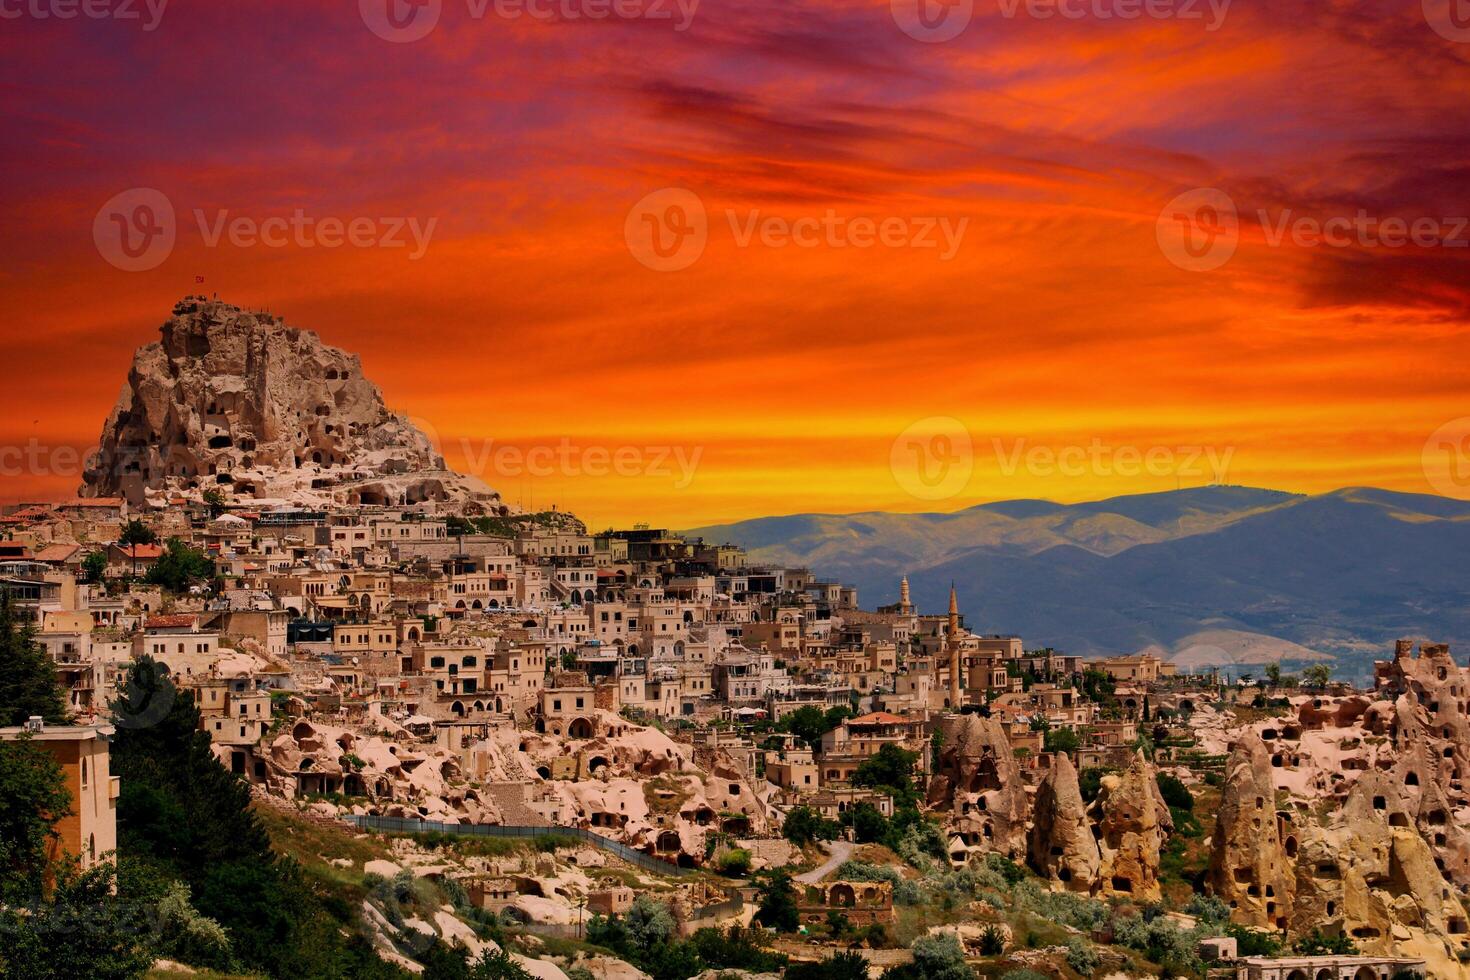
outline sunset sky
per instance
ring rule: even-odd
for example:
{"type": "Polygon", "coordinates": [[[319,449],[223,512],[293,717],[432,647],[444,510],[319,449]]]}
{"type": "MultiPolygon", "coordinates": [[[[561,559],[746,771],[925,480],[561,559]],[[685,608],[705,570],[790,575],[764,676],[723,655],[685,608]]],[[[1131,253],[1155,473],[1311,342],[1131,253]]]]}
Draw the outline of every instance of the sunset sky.
{"type": "Polygon", "coordinates": [[[1,25],[4,368],[0,500],[69,496],[80,479],[57,448],[93,445],[139,345],[151,341],[176,299],[196,291],[276,313],[359,355],[391,407],[426,423],[453,466],[475,468],[510,501],[572,510],[595,526],[643,520],[672,528],[794,511],[943,510],[1015,496],[1075,500],[1223,481],[1314,493],[1354,484],[1470,496],[1461,472],[1438,473],[1439,449],[1470,450],[1470,346],[1470,190],[1470,32],[1440,17],[1438,2],[1244,2],[1188,5],[1203,18],[1115,17],[1131,0],[1089,0],[1051,18],[1023,2],[980,0],[957,38],[929,44],[905,34],[889,2],[660,2],[672,19],[586,16],[611,0],[559,0],[555,19],[510,18],[465,0],[399,6],[400,18],[439,17],[425,37],[408,43],[380,38],[387,1],[176,3],[154,16],[57,19],[55,0],[7,0],[1,25]],[[156,268],[127,272],[110,263],[93,230],[102,205],[130,188],[156,188],[176,211],[176,244],[156,268]],[[220,220],[285,218],[433,225],[421,258],[410,247],[209,242],[220,220]],[[667,187],[692,193],[708,216],[705,250],[687,269],[651,269],[629,237],[642,226],[634,205],[667,187]],[[1213,187],[1239,212],[1234,255],[1212,270],[1170,248],[1159,216],[1173,199],[1213,187]],[[855,217],[896,228],[895,243],[930,227],[941,248],[820,237],[803,245],[744,230],[831,213],[844,229],[855,217]],[[499,447],[556,450],[550,473],[496,472],[499,447]],[[1367,216],[1334,245],[1279,229],[1356,216],[1367,216]],[[590,447],[631,460],[629,474],[584,475],[590,447]],[[1436,229],[1417,244],[1387,245],[1392,219],[1436,229]],[[928,447],[937,488],[904,468],[928,447]],[[964,229],[948,258],[938,228],[964,229]]]}

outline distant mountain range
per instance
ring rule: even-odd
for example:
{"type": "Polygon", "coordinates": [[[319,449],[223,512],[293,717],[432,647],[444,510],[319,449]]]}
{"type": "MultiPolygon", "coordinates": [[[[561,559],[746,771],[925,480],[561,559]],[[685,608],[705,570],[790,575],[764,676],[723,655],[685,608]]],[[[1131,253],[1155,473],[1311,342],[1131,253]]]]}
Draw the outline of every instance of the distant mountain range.
{"type": "Polygon", "coordinates": [[[864,607],[896,601],[899,579],[907,573],[915,602],[923,612],[942,612],[951,580],[957,584],[967,625],[977,632],[1019,633],[1030,647],[1048,646],[1089,656],[1151,650],[1188,664],[1249,664],[1334,658],[1339,677],[1362,679],[1399,637],[1433,638],[1470,653],[1470,501],[1355,487],[1315,496],[1241,487],[1213,486],[1067,505],[1041,500],[1017,500],[983,504],[953,513],[902,514],[792,515],[691,529],[688,534],[744,545],[755,560],[810,566],[816,574],[856,585],[864,607]]]}

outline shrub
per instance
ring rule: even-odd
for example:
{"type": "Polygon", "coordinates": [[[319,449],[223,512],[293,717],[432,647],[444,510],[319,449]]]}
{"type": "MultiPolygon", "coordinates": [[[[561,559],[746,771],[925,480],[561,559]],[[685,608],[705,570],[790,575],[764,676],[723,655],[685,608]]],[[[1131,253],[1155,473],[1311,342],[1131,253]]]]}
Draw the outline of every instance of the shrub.
{"type": "Polygon", "coordinates": [[[1184,910],[1186,914],[1193,916],[1202,922],[1217,925],[1229,922],[1230,910],[1227,904],[1218,897],[1197,894],[1191,897],[1184,910]]]}
{"type": "Polygon", "coordinates": [[[902,877],[896,868],[850,860],[843,863],[836,872],[836,879],[857,882],[888,882],[896,885],[902,877]]]}
{"type": "Polygon", "coordinates": [[[1079,937],[1074,937],[1068,941],[1066,958],[1069,966],[1078,973],[1084,976],[1091,976],[1095,971],[1099,962],[1099,956],[1091,943],[1079,937]]]}
{"type": "Polygon", "coordinates": [[[982,956],[999,956],[1005,952],[1005,935],[997,925],[989,924],[981,931],[979,939],[979,950],[982,956]]]}
{"type": "Polygon", "coordinates": [[[723,874],[733,877],[743,877],[751,871],[752,856],[749,850],[736,848],[724,853],[719,860],[719,869],[723,874]]]}
{"type": "Polygon", "coordinates": [[[986,864],[988,868],[1001,875],[1008,885],[1015,885],[1027,877],[1025,869],[1007,857],[996,853],[988,853],[986,857],[986,864]]]}
{"type": "Polygon", "coordinates": [[[914,957],[913,966],[922,980],[973,980],[974,974],[966,962],[963,950],[955,933],[945,933],[918,937],[910,947],[914,957]]]}
{"type": "Polygon", "coordinates": [[[233,966],[233,958],[227,933],[216,921],[200,914],[190,903],[190,890],[186,884],[174,880],[157,907],[158,927],[160,935],[159,951],[173,959],[188,964],[226,970],[233,966]]]}

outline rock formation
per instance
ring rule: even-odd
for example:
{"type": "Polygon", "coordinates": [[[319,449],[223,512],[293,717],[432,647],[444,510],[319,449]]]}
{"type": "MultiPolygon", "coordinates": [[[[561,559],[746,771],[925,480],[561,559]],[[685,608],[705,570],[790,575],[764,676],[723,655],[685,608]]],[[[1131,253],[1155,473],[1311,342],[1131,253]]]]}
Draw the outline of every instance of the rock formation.
{"type": "Polygon", "coordinates": [[[468,513],[502,513],[500,497],[478,480],[448,471],[426,436],[402,416],[389,412],[376,385],[364,377],[358,357],[323,344],[315,333],[286,326],[280,318],[197,297],[185,297],[161,328],[161,339],[137,350],[124,388],[103,430],[98,451],[84,475],[83,496],[124,496],[134,504],[163,504],[177,494],[197,499],[208,489],[225,495],[310,505],[345,504],[413,505],[431,501],[455,504],[468,513]]]}
{"type": "Polygon", "coordinates": [[[1037,873],[1070,890],[1087,893],[1092,890],[1097,880],[1100,867],[1100,854],[1080,791],[1076,769],[1066,753],[1057,753],[1051,769],[1039,786],[1036,794],[1032,827],[1028,837],[1028,862],[1037,873]]]}
{"type": "Polygon", "coordinates": [[[1100,869],[1099,894],[1126,896],[1142,902],[1157,902],[1161,896],[1158,874],[1161,851],[1168,836],[1173,830],[1172,818],[1157,786],[1155,770],[1140,751],[1125,772],[1104,777],[1101,792],[1092,805],[1099,832],[1100,869]]]}
{"type": "Polygon", "coordinates": [[[1231,905],[1233,919],[1242,924],[1275,930],[1286,928],[1294,887],[1294,878],[1280,832],[1269,755],[1263,742],[1253,730],[1245,731],[1228,758],[1222,799],[1216,820],[1209,866],[1209,878],[1213,892],[1231,905]]]}
{"type": "Polygon", "coordinates": [[[1292,931],[1305,932],[1318,927],[1330,932],[1346,932],[1366,953],[1423,956],[1431,977],[1464,977],[1466,973],[1457,956],[1467,948],[1467,912],[1438,869],[1431,847],[1412,825],[1404,789],[1392,775],[1376,771],[1363,774],[1327,825],[1309,824],[1301,829],[1302,840],[1296,859],[1296,893],[1291,919],[1292,931]]]}
{"type": "Polygon", "coordinates": [[[951,834],[960,838],[967,847],[981,852],[994,851],[1016,859],[1024,856],[1026,845],[1025,837],[1029,806],[1025,788],[1004,728],[999,721],[974,714],[948,715],[943,720],[939,765],[928,791],[929,806],[949,811],[951,834]]]}

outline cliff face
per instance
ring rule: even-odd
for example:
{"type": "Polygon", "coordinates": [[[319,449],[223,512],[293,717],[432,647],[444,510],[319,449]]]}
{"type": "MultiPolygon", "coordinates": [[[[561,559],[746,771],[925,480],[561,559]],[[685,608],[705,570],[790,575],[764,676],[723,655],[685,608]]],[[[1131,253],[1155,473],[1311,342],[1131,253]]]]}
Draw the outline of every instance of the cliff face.
{"type": "Polygon", "coordinates": [[[135,504],[162,504],[172,495],[197,496],[212,488],[230,497],[277,499],[302,504],[348,503],[411,505],[432,501],[473,505],[470,510],[501,513],[499,496],[478,480],[448,471],[426,436],[405,418],[388,410],[377,387],[364,376],[358,357],[322,343],[315,333],[286,326],[280,318],[189,296],[176,305],[157,342],[138,348],[118,402],[104,426],[98,452],[84,476],[83,496],[124,496],[135,504]]]}

